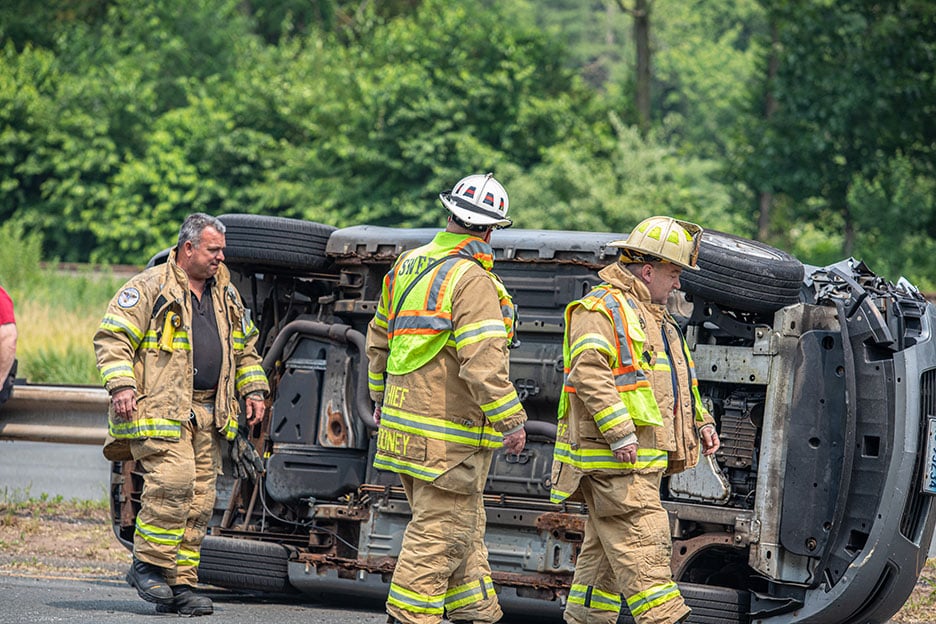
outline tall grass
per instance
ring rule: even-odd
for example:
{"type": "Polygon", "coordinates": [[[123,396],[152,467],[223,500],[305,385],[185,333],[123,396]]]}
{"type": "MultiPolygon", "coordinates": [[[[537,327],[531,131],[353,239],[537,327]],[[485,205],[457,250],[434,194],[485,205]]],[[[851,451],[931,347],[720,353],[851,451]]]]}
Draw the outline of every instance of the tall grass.
{"type": "Polygon", "coordinates": [[[38,235],[25,233],[20,223],[8,222],[0,225],[0,283],[13,298],[18,332],[17,358],[19,362],[18,376],[32,383],[100,385],[92,344],[92,337],[110,299],[124,280],[113,276],[107,269],[71,274],[60,273],[54,268],[42,268],[42,242],[38,235]]]}

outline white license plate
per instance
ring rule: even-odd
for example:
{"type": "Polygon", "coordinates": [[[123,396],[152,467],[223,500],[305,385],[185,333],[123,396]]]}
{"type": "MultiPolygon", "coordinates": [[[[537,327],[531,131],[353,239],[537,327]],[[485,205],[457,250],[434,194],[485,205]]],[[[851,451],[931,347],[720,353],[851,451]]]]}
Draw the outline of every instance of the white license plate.
{"type": "Polygon", "coordinates": [[[923,493],[930,494],[936,494],[936,417],[929,417],[927,425],[927,435],[924,460],[924,465],[922,489],[923,493]]]}

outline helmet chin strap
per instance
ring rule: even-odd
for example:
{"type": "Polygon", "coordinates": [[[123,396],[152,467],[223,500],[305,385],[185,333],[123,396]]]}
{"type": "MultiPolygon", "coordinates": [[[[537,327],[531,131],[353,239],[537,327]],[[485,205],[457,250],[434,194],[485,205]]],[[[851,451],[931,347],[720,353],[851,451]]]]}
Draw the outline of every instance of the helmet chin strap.
{"type": "Polygon", "coordinates": [[[473,225],[466,222],[453,214],[448,215],[452,221],[461,227],[469,231],[477,233],[483,233],[491,229],[491,226],[487,225],[473,225]]]}

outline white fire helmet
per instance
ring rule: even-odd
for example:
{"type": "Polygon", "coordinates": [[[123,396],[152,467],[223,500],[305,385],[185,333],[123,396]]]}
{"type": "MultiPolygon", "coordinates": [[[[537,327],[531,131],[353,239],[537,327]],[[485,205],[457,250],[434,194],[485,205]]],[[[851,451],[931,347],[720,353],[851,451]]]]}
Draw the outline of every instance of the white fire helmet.
{"type": "Polygon", "coordinates": [[[470,226],[480,227],[506,228],[513,224],[507,217],[509,201],[505,188],[494,178],[492,173],[470,175],[458,181],[450,193],[443,193],[439,196],[442,203],[457,219],[470,226]]]}

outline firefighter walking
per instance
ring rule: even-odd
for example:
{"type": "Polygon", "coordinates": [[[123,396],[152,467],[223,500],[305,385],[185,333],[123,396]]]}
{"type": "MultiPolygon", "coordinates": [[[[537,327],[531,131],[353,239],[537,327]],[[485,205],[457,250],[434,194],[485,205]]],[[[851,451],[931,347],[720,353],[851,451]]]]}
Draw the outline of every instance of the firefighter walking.
{"type": "Polygon", "coordinates": [[[178,242],[164,265],[157,265],[130,279],[112,300],[94,338],[98,369],[110,394],[109,433],[112,440],[125,442],[129,453],[108,458],[135,461],[144,478],[140,510],[136,518],[132,564],[126,578],[144,600],[157,603],[157,611],[190,616],[212,614],[212,600],[191,590],[197,584],[201,544],[214,508],[216,476],[221,472],[221,438],[234,439],[238,429],[238,396],[245,398],[247,423],[261,422],[269,389],[255,345],[259,335],[224,265],[225,226],[217,219],[198,212],[189,216],[180,228],[178,242]]]}
{"type": "Polygon", "coordinates": [[[384,279],[377,311],[368,328],[369,387],[379,425],[375,468],[398,473],[412,511],[390,586],[386,607],[391,621],[406,624],[436,624],[446,615],[453,622],[497,622],[502,615],[493,584],[484,541],[486,519],[482,496],[494,449],[503,445],[510,453],[519,453],[525,445],[525,412],[508,375],[508,346],[513,337],[514,309],[506,289],[492,272],[493,254],[489,244],[492,229],[509,226],[507,193],[497,180],[491,174],[467,176],[439,198],[449,213],[447,227],[428,244],[401,255],[384,279]]]}
{"type": "Polygon", "coordinates": [[[569,303],[565,313],[564,359],[565,381],[559,407],[559,426],[554,453],[551,500],[557,503],[570,498],[586,501],[589,511],[582,548],[577,562],[563,619],[572,624],[616,623],[624,599],[637,624],[669,624],[685,621],[690,612],[672,578],[669,521],[660,499],[661,476],[690,468],[699,461],[700,452],[711,456],[720,446],[713,419],[700,400],[691,354],[678,326],[664,307],[669,294],[680,286],[679,276],[683,269],[695,270],[702,229],[697,225],[667,217],[652,217],[641,222],[625,240],[609,244],[622,250],[619,261],[598,272],[603,282],[581,299],[569,303]]]}

